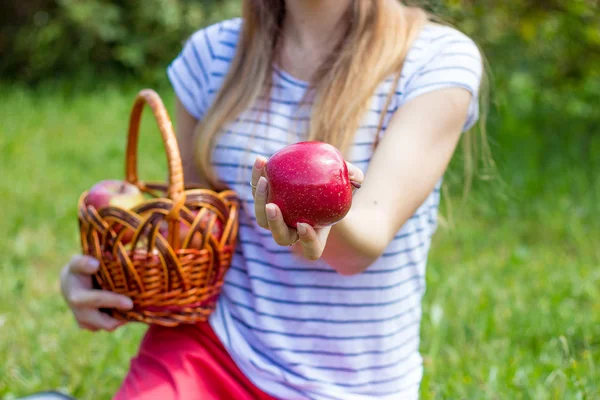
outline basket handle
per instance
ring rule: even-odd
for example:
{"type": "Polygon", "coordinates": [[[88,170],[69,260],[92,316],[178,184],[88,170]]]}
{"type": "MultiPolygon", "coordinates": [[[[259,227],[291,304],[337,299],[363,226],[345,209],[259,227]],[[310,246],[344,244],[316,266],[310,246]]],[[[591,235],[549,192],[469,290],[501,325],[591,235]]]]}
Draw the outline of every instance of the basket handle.
{"type": "Polygon", "coordinates": [[[149,105],[156,119],[162,138],[167,156],[169,175],[168,190],[167,195],[175,204],[180,206],[185,201],[184,184],[184,180],[182,162],[177,141],[169,115],[159,95],[153,89],[142,89],[137,95],[131,112],[126,153],[126,181],[139,187],[145,186],[139,182],[137,170],[137,157],[139,130],[142,113],[145,104],[149,105]]]}

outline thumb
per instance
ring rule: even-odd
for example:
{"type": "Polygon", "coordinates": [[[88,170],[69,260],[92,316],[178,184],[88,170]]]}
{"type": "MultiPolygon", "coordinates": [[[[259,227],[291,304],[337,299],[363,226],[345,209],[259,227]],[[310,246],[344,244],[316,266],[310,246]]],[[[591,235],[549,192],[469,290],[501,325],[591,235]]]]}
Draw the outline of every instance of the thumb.
{"type": "Polygon", "coordinates": [[[310,260],[316,260],[320,258],[322,254],[324,246],[323,246],[319,237],[317,233],[310,225],[303,223],[297,223],[297,229],[302,246],[304,257],[310,260]]]}
{"type": "Polygon", "coordinates": [[[359,168],[348,162],[346,162],[348,169],[348,174],[349,178],[352,182],[357,183],[360,187],[360,184],[362,184],[364,180],[364,175],[363,171],[359,168]]]}
{"type": "Polygon", "coordinates": [[[94,274],[98,270],[99,266],[99,261],[95,258],[83,255],[77,255],[72,258],[69,264],[68,268],[71,273],[75,274],[90,275],[94,274]]]}

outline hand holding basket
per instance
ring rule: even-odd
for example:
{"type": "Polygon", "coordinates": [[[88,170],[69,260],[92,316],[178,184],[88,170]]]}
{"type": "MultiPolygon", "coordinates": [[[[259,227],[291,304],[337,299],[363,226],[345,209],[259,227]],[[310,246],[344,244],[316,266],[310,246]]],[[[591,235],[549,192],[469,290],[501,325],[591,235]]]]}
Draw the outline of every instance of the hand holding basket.
{"type": "Polygon", "coordinates": [[[146,89],[138,93],[131,113],[126,154],[126,184],[135,185],[144,195],[143,200],[131,208],[111,205],[95,208],[88,199],[89,191],[83,192],[78,201],[78,218],[82,252],[99,260],[101,266],[93,278],[96,287],[125,295],[133,300],[134,308],[128,311],[104,310],[115,318],[167,326],[205,321],[213,311],[236,246],[238,227],[239,202],[235,192],[228,190],[218,192],[192,185],[185,185],[179,148],[170,120],[163,103],[156,92],[146,89]],[[146,103],[151,108],[159,127],[168,160],[169,177],[168,184],[139,181],[137,173],[137,148],[141,115],[146,103]]]}

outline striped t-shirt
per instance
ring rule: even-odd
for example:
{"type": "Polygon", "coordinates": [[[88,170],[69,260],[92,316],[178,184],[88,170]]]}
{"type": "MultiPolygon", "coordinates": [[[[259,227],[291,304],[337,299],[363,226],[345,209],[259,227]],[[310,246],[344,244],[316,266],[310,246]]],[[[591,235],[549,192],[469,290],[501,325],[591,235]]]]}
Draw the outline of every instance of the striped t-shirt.
{"type": "MultiPolygon", "coordinates": [[[[361,274],[343,277],[323,261],[308,261],[293,254],[289,248],[276,245],[269,232],[257,226],[249,183],[252,164],[257,155],[268,157],[286,144],[306,139],[310,109],[300,105],[308,84],[275,67],[269,111],[252,106],[232,123],[225,127],[214,152],[213,163],[219,178],[238,193],[243,203],[240,219],[239,245],[227,275],[217,308],[210,320],[211,325],[239,367],[256,386],[278,399],[417,399],[422,375],[422,359],[419,352],[421,301],[425,291],[425,269],[432,235],[436,228],[437,211],[440,197],[439,184],[397,234],[380,258],[361,274]]],[[[473,41],[455,29],[432,24],[425,27],[408,54],[402,75],[389,106],[384,109],[387,94],[392,88],[393,76],[382,82],[374,95],[372,105],[358,131],[348,160],[364,171],[368,169],[380,115],[386,113],[384,128],[395,111],[410,99],[427,92],[445,87],[462,87],[474,95],[464,129],[470,128],[478,118],[477,98],[482,68],[480,53],[473,41]]],[[[191,115],[200,120],[209,107],[221,85],[234,55],[240,32],[242,19],[231,19],[203,28],[194,34],[168,69],[168,75],[176,93],[191,115]]]]}

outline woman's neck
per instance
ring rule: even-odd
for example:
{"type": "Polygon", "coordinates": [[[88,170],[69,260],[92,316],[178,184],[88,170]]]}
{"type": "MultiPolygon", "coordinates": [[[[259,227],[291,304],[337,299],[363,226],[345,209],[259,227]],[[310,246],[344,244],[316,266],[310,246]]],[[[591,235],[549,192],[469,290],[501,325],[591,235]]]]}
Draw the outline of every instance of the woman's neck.
{"type": "Polygon", "coordinates": [[[352,0],[286,0],[285,5],[286,9],[283,27],[283,33],[286,40],[294,46],[303,49],[332,46],[333,47],[341,37],[347,26],[347,22],[342,18],[351,5],[352,0]]]}
{"type": "Polygon", "coordinates": [[[283,47],[279,56],[282,66],[290,73],[300,79],[310,80],[316,68],[334,48],[346,30],[348,22],[344,17],[353,0],[284,0],[286,8],[282,31],[283,47]]]}

